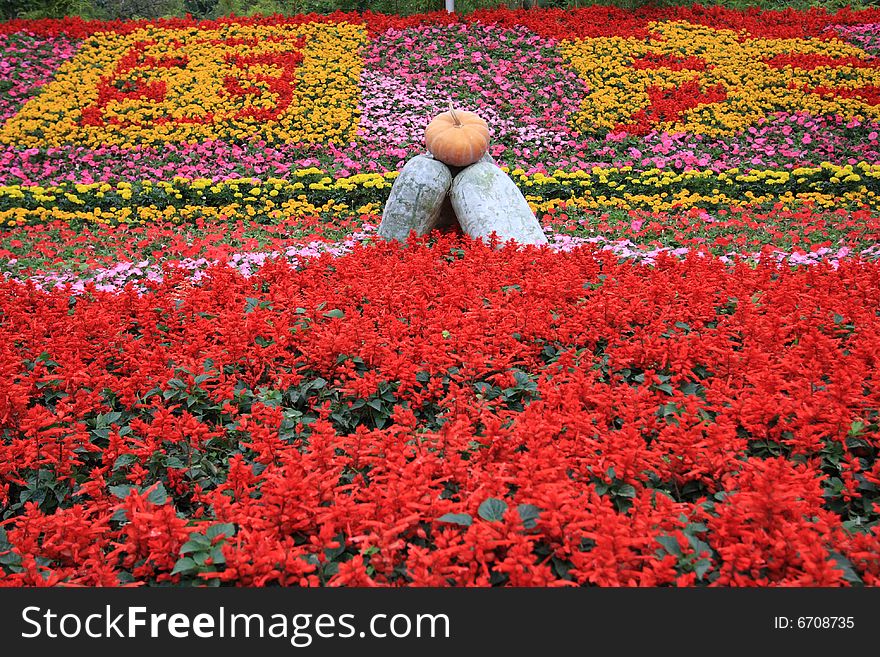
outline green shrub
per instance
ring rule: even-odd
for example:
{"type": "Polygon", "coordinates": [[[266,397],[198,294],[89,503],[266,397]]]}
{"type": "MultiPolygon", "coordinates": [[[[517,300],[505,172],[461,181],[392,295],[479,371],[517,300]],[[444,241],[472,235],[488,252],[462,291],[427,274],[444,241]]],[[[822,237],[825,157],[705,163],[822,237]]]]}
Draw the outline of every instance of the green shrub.
{"type": "Polygon", "coordinates": [[[61,18],[76,15],[86,17],[96,17],[93,0],[0,0],[0,17],[4,20],[16,18],[61,18]]]}

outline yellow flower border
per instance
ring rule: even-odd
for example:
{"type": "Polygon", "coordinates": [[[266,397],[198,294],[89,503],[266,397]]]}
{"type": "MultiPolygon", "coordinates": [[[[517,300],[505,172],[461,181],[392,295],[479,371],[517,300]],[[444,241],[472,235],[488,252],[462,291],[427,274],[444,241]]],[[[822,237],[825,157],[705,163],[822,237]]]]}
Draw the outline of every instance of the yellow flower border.
{"type": "MultiPolygon", "coordinates": [[[[55,219],[111,224],[143,222],[161,219],[188,221],[201,217],[212,221],[242,214],[265,222],[288,216],[330,213],[379,213],[399,172],[370,173],[335,179],[326,171],[316,168],[297,169],[289,178],[236,179],[219,182],[203,179],[176,178],[170,181],[152,181],[0,187],[0,225],[9,227],[55,219]]],[[[863,164],[842,166],[824,162],[821,166],[784,170],[731,169],[719,172],[704,170],[677,171],[661,170],[633,171],[631,167],[599,167],[581,171],[526,174],[523,170],[504,168],[522,191],[533,210],[540,212],[562,204],[591,209],[616,208],[660,211],[692,207],[729,207],[780,203],[790,208],[807,202],[827,209],[847,205],[880,209],[880,165],[863,164]]]]}

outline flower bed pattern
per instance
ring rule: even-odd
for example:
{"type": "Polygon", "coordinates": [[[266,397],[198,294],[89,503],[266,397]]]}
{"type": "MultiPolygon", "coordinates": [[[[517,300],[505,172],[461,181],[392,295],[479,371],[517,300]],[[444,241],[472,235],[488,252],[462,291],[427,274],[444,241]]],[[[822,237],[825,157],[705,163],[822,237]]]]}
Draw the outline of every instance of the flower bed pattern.
{"type": "Polygon", "coordinates": [[[32,99],[0,128],[4,183],[112,182],[167,178],[172,173],[190,178],[287,176],[291,170],[318,166],[335,179],[359,173],[397,170],[405,159],[422,150],[421,133],[429,118],[451,97],[463,108],[486,114],[494,131],[493,155],[507,166],[532,173],[562,170],[572,175],[597,166],[686,169],[767,168],[878,163],[877,68],[870,40],[878,12],[750,15],[674,9],[627,14],[604,7],[569,12],[481,12],[465,18],[437,15],[399,19],[369,14],[205,22],[161,21],[155,23],[13,22],[5,25],[12,38],[22,29],[78,47],[77,57],[61,66],[53,81],[35,80],[32,99]]]}
{"type": "Polygon", "coordinates": [[[880,75],[877,65],[879,12],[745,12],[703,8],[594,9],[482,12],[462,17],[441,13],[401,18],[373,14],[126,22],[16,21],[0,25],[8,85],[0,93],[0,585],[512,585],[842,586],[880,583],[880,362],[880,75]],[[404,160],[422,151],[422,130],[448,99],[491,120],[493,156],[520,186],[551,239],[547,248],[498,248],[451,234],[433,234],[402,247],[372,239],[382,205],[404,160]]]}

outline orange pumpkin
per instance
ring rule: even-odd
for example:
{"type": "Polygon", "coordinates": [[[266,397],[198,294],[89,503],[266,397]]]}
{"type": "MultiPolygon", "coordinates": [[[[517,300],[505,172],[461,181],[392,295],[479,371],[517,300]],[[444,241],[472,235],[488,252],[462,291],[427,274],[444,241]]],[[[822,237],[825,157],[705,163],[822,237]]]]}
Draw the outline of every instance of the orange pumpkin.
{"type": "Polygon", "coordinates": [[[489,143],[489,129],[487,123],[475,113],[454,110],[450,100],[449,111],[436,116],[428,126],[425,133],[425,141],[427,148],[436,159],[450,166],[464,167],[476,162],[487,152],[489,143]]]}

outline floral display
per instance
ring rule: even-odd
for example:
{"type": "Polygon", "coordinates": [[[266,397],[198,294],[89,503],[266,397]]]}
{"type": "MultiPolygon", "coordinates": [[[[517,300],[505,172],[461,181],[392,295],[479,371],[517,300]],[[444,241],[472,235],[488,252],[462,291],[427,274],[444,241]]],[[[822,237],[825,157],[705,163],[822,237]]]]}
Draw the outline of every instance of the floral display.
{"type": "Polygon", "coordinates": [[[793,269],[726,265],[713,258],[659,259],[654,267],[633,266],[588,248],[564,251],[491,247],[452,236],[402,250],[394,245],[361,247],[335,259],[327,253],[298,270],[279,260],[246,277],[230,268],[212,268],[198,285],[182,286],[179,274],[150,285],[151,293],[103,292],[93,283],[73,299],[65,289],[44,293],[16,282],[0,283],[0,364],[7,382],[0,393],[2,498],[9,515],[0,538],[6,584],[226,581],[245,585],[568,585],[835,585],[876,582],[879,572],[876,343],[880,332],[880,264],[848,263],[793,269]]]}
{"type": "Polygon", "coordinates": [[[4,120],[16,114],[24,103],[51,79],[60,64],[73,56],[76,49],[75,43],[61,35],[52,39],[42,38],[27,32],[8,34],[0,34],[0,111],[0,120],[4,120]]]}
{"type": "Polygon", "coordinates": [[[353,129],[353,111],[358,99],[357,48],[364,36],[363,29],[355,25],[308,23],[296,26],[250,27],[232,24],[218,30],[145,29],[122,35],[101,32],[85,41],[74,58],[60,67],[53,81],[43,88],[37,102],[29,103],[0,129],[0,141],[28,146],[56,146],[66,143],[92,145],[195,141],[225,137],[233,139],[259,134],[271,141],[322,141],[349,139],[353,129]]]}
{"type": "MultiPolygon", "coordinates": [[[[427,122],[453,99],[462,109],[484,114],[493,132],[492,156],[508,167],[543,173],[560,169],[572,174],[599,166],[674,169],[789,168],[878,162],[877,68],[870,40],[877,12],[760,14],[676,8],[631,12],[595,7],[571,12],[491,11],[459,17],[444,14],[397,18],[371,14],[239,19],[200,23],[177,20],[102,24],[77,21],[8,22],[6,39],[18,39],[22,29],[57,46],[65,61],[48,61],[55,75],[33,80],[24,94],[32,97],[0,127],[0,182],[8,185],[163,180],[175,175],[191,178],[284,177],[293,169],[319,167],[336,179],[359,173],[397,171],[408,157],[423,151],[422,135],[427,122]]],[[[7,66],[25,68],[34,50],[10,52],[7,66]]]]}
{"type": "MultiPolygon", "coordinates": [[[[64,184],[56,186],[0,186],[0,225],[13,226],[54,219],[80,220],[109,224],[138,222],[159,219],[189,220],[198,217],[228,216],[238,212],[273,219],[292,214],[331,210],[368,212],[382,206],[398,172],[368,173],[333,179],[325,170],[311,168],[294,170],[287,179],[236,178],[214,182],[208,179],[158,181],[64,184]]],[[[593,209],[602,208],[670,210],[676,208],[745,206],[780,203],[788,208],[805,203],[833,209],[839,205],[875,208],[880,201],[877,193],[880,165],[837,166],[826,163],[818,167],[802,167],[790,170],[733,169],[717,172],[693,169],[682,172],[655,168],[635,172],[632,167],[597,167],[589,171],[538,173],[530,175],[520,168],[508,171],[534,209],[543,210],[562,204],[593,209]]]]}
{"type": "Polygon", "coordinates": [[[596,8],[499,10],[397,17],[371,13],[118,21],[14,20],[0,25],[0,545],[0,586],[874,586],[880,574],[880,11],[743,11],[705,7],[596,8]],[[384,205],[405,161],[425,152],[424,127],[450,104],[483,117],[492,132],[488,153],[521,190],[549,240],[541,247],[471,240],[453,226],[397,245],[377,237],[384,205]]]}

